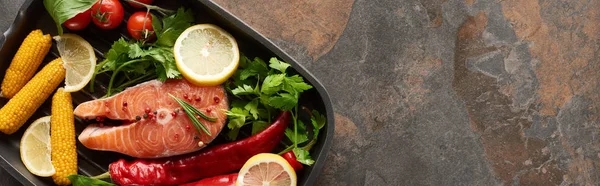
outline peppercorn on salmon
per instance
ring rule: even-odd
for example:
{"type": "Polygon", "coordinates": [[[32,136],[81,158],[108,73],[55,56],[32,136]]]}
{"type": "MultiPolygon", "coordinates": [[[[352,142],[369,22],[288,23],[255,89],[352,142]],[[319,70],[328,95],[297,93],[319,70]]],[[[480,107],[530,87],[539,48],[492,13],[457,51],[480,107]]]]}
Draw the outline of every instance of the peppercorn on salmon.
{"type": "Polygon", "coordinates": [[[85,119],[95,119],[100,122],[105,118],[113,120],[122,120],[123,124],[119,126],[103,126],[99,124],[88,125],[78,137],[79,141],[88,148],[98,150],[112,151],[140,158],[154,158],[172,156],[200,150],[208,144],[217,136],[224,126],[226,119],[226,112],[228,105],[224,88],[220,86],[208,87],[202,87],[194,85],[184,79],[177,80],[173,79],[162,82],[155,80],[149,81],[127,89],[109,98],[89,101],[78,105],[74,112],[75,116],[85,119]],[[210,136],[203,132],[199,132],[180,106],[169,94],[170,94],[189,103],[209,117],[218,118],[213,123],[203,119],[199,119],[212,135],[210,136]]]}
{"type": "Polygon", "coordinates": [[[23,88],[0,109],[0,131],[6,134],[11,134],[17,131],[34,113],[41,105],[54,91],[65,78],[65,70],[61,58],[57,58],[44,66],[42,70],[35,75],[23,88]]]}
{"type": "Polygon", "coordinates": [[[29,81],[36,72],[52,45],[52,40],[50,34],[43,35],[42,31],[38,29],[33,31],[26,37],[13,58],[7,70],[1,85],[1,97],[11,98],[29,81]]]}
{"type": "Polygon", "coordinates": [[[52,98],[51,111],[51,142],[51,150],[52,163],[56,171],[56,172],[52,177],[54,181],[57,185],[70,185],[70,180],[66,177],[73,174],[77,174],[77,162],[76,141],[72,100],[70,93],[64,91],[63,88],[59,88],[52,98]]]}

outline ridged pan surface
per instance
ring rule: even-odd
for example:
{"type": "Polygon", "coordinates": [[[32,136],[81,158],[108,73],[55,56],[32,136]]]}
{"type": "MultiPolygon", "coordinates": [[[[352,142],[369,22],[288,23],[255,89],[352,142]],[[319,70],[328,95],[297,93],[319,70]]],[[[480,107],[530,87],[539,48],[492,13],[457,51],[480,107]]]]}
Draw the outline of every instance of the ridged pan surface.
{"type": "MultiPolygon", "coordinates": [[[[330,99],[326,90],[318,80],[296,61],[263,36],[258,33],[242,21],[210,0],[168,1],[157,1],[159,6],[173,9],[182,6],[192,9],[195,15],[196,23],[210,23],[218,25],[228,31],[236,38],[241,52],[250,57],[259,57],[266,59],[275,56],[291,64],[295,71],[306,79],[314,88],[304,93],[299,104],[318,111],[327,117],[327,124],[319,136],[318,142],[311,151],[315,163],[312,167],[307,167],[298,173],[299,185],[313,185],[319,175],[324,164],[333,138],[334,130],[334,116],[330,99]]],[[[0,36],[0,81],[4,76],[5,72],[22,41],[31,30],[40,29],[46,34],[57,35],[56,27],[52,19],[44,8],[42,0],[28,0],[20,9],[15,21],[4,34],[0,36]]],[[[47,100],[26,123],[19,131],[11,135],[0,134],[0,165],[24,185],[53,185],[51,178],[41,178],[30,173],[21,162],[19,151],[19,141],[26,127],[37,118],[50,114],[50,100],[47,100]]],[[[121,158],[134,159],[121,154],[87,149],[78,142],[77,147],[78,156],[79,174],[90,176],[97,175],[106,172],[109,164],[121,158]]],[[[94,48],[99,61],[103,59],[103,55],[110,47],[112,42],[122,37],[128,38],[125,19],[118,28],[108,31],[101,30],[91,23],[86,29],[74,33],[80,35],[89,42],[94,48]]],[[[104,75],[97,78],[96,83],[96,92],[92,93],[86,91],[87,89],[72,94],[74,105],[103,96],[108,76],[104,75]]],[[[42,66],[58,56],[57,48],[53,46],[50,52],[46,57],[42,66]]],[[[76,130],[78,135],[85,128],[85,124],[80,120],[76,120],[76,130]]],[[[126,18],[136,10],[124,3],[126,18]]],[[[6,105],[7,99],[0,98],[0,106],[6,105]]],[[[222,142],[224,140],[217,138],[214,143],[222,142]]]]}

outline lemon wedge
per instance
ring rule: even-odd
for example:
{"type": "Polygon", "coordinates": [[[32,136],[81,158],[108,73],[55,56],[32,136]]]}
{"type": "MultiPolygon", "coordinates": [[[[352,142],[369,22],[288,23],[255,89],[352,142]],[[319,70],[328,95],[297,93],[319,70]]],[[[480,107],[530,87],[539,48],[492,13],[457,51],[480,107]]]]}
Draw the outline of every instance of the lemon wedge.
{"type": "Polygon", "coordinates": [[[197,85],[204,86],[213,86],[221,84],[227,80],[234,73],[238,66],[239,60],[239,50],[235,39],[227,32],[218,26],[210,24],[198,24],[187,29],[179,36],[174,45],[174,56],[176,63],[178,69],[187,80],[197,85]]]}
{"type": "Polygon", "coordinates": [[[50,116],[46,116],[38,119],[33,122],[26,130],[23,135],[20,142],[20,151],[21,159],[26,168],[33,174],[39,176],[44,177],[48,177],[54,175],[56,171],[51,161],[50,131],[50,116]]]}
{"type": "Polygon", "coordinates": [[[282,157],[276,154],[268,153],[262,153],[254,156],[247,161],[243,166],[240,171],[236,182],[236,186],[295,186],[297,183],[297,179],[296,174],[294,170],[290,164],[282,157]]]}
{"type": "Polygon", "coordinates": [[[54,38],[57,44],[57,48],[64,63],[66,71],[64,92],[75,92],[84,88],[89,82],[93,76],[97,60],[92,46],[83,38],[75,34],[66,34],[55,36],[54,38]]]}

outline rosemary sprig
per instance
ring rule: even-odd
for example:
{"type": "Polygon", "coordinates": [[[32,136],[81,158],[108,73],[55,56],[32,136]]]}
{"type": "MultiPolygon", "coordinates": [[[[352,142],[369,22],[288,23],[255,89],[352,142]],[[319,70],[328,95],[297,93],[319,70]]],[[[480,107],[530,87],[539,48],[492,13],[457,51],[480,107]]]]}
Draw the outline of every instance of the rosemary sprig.
{"type": "Polygon", "coordinates": [[[211,118],[205,115],[197,109],[188,103],[170,94],[169,94],[183,109],[188,117],[192,122],[196,128],[200,133],[201,129],[203,131],[210,136],[213,136],[203,123],[202,123],[194,116],[197,115],[208,121],[212,122],[216,121],[216,118],[211,118]]]}
{"type": "Polygon", "coordinates": [[[190,104],[180,99],[178,101],[176,97],[176,101],[183,107],[184,104],[186,108],[187,107],[191,108],[193,109],[190,109],[193,113],[198,115],[204,119],[208,121],[212,122],[216,121],[216,118],[212,118],[207,116],[203,113],[201,112],[190,104]]]}

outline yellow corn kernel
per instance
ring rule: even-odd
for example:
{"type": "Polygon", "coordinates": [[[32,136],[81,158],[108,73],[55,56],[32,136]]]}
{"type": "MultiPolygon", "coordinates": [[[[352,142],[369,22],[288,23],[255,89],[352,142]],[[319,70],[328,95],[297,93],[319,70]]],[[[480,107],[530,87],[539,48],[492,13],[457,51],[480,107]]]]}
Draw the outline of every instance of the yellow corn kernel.
{"type": "Polygon", "coordinates": [[[43,35],[42,31],[38,29],[31,32],[25,39],[19,48],[12,60],[9,67],[6,71],[6,73],[1,85],[1,96],[8,98],[12,98],[32,77],[35,73],[52,46],[51,36],[49,34],[43,35]]]}
{"type": "Polygon", "coordinates": [[[70,180],[66,177],[73,174],[77,174],[77,163],[76,140],[72,99],[70,93],[64,92],[63,88],[59,88],[52,98],[51,113],[51,150],[52,163],[56,171],[56,172],[52,177],[56,185],[70,185],[70,180]]]}
{"type": "Polygon", "coordinates": [[[59,85],[64,79],[66,73],[61,58],[58,58],[49,63],[28,82],[21,90],[0,109],[0,131],[6,134],[11,134],[17,131],[34,113],[59,85]]]}

